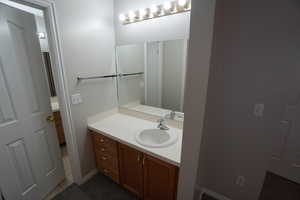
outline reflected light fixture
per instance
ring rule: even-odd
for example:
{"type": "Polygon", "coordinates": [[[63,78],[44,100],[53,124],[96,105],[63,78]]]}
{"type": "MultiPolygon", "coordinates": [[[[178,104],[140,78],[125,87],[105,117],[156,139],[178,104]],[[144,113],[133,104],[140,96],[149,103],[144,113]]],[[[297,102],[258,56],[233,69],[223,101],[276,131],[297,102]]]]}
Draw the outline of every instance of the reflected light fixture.
{"type": "Polygon", "coordinates": [[[172,15],[185,12],[189,12],[191,9],[191,0],[170,0],[160,5],[153,5],[149,8],[141,9],[134,11],[130,11],[124,14],[120,14],[119,18],[123,25],[134,23],[155,18],[163,17],[165,16],[172,15]]]}

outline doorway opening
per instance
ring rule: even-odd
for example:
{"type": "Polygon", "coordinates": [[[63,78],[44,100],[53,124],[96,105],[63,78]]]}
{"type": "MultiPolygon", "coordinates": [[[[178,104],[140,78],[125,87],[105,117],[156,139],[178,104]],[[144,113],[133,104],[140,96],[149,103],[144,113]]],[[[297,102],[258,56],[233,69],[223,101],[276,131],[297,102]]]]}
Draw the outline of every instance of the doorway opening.
{"type": "Polygon", "coordinates": [[[12,153],[5,155],[0,154],[1,157],[13,160],[13,164],[7,165],[1,173],[5,173],[11,167],[16,167],[10,172],[17,172],[15,182],[20,185],[18,189],[21,193],[13,195],[12,188],[1,188],[1,195],[10,197],[18,195],[27,196],[33,198],[42,197],[47,199],[51,199],[57,194],[74,182],[74,178],[71,166],[69,150],[74,148],[67,145],[65,134],[65,129],[62,122],[60,101],[58,96],[63,92],[57,92],[58,85],[55,81],[53,69],[55,62],[51,57],[50,48],[50,41],[48,35],[49,31],[46,25],[44,10],[7,0],[0,0],[1,17],[4,19],[0,24],[7,32],[7,38],[11,40],[4,44],[1,54],[8,48],[14,55],[8,57],[7,60],[17,60],[10,63],[2,60],[0,77],[5,87],[0,92],[7,96],[6,101],[1,100],[0,105],[12,110],[12,115],[15,115],[16,121],[10,120],[14,118],[5,118],[9,115],[8,111],[3,114],[0,107],[0,124],[7,128],[2,131],[6,135],[6,129],[9,130],[8,123],[15,122],[16,126],[23,126],[17,124],[18,120],[22,122],[22,113],[29,111],[31,124],[40,124],[32,135],[24,133],[18,135],[15,130],[17,141],[13,138],[9,138],[0,146],[8,146],[12,149],[12,153]],[[20,86],[24,83],[24,96],[13,85],[14,83],[13,74],[6,73],[13,64],[18,78],[18,74],[22,79],[16,80],[20,86]],[[25,101],[24,106],[27,102],[34,107],[18,111],[17,98],[19,92],[19,97],[24,97],[25,101]],[[44,181],[42,177],[47,177],[48,179],[44,181]],[[22,147],[23,149],[16,151],[22,147]]]}

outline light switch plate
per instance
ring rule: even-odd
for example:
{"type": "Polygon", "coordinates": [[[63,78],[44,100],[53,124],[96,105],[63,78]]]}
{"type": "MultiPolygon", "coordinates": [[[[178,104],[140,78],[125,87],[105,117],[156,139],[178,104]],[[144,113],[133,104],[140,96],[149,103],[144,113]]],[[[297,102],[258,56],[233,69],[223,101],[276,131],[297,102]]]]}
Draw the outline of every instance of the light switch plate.
{"type": "Polygon", "coordinates": [[[80,93],[75,93],[77,94],[73,94],[71,97],[72,103],[74,105],[82,103],[82,98],[80,93]]]}
{"type": "Polygon", "coordinates": [[[254,107],[254,114],[253,112],[254,116],[259,117],[263,117],[264,113],[264,104],[258,103],[260,104],[255,104],[254,107]]]}

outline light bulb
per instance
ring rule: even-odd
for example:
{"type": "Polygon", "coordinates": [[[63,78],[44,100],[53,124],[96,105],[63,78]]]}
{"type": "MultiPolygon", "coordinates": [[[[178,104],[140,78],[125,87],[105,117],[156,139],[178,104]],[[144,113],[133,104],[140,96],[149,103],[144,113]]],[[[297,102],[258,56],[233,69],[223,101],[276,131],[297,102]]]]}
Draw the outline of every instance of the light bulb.
{"type": "Polygon", "coordinates": [[[164,4],[164,8],[166,11],[170,10],[172,6],[171,2],[165,2],[164,4]]]}
{"type": "Polygon", "coordinates": [[[139,13],[140,18],[143,18],[147,13],[145,9],[141,9],[140,8],[139,13]]]}
{"type": "Polygon", "coordinates": [[[135,19],[136,15],[133,11],[129,11],[129,14],[128,15],[131,21],[133,21],[135,19]]]}
{"type": "Polygon", "coordinates": [[[122,21],[125,21],[126,20],[126,16],[124,14],[120,14],[119,18],[121,22],[122,21]]]}
{"type": "Polygon", "coordinates": [[[151,7],[151,12],[152,14],[156,14],[158,11],[158,7],[154,5],[151,7]]]}
{"type": "Polygon", "coordinates": [[[187,2],[187,0],[178,0],[178,5],[181,6],[185,6],[187,2]]]}

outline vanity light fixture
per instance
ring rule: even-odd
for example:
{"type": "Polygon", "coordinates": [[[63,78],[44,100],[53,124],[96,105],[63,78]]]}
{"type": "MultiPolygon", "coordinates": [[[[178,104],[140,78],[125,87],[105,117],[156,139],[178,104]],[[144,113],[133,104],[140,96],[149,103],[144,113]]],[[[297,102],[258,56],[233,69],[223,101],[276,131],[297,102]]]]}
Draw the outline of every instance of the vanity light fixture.
{"type": "Polygon", "coordinates": [[[140,9],[139,11],[139,15],[140,19],[143,19],[147,14],[147,13],[146,9],[140,9]]]}
{"type": "Polygon", "coordinates": [[[182,7],[186,5],[187,4],[187,0],[178,0],[178,5],[182,7]]]}
{"type": "Polygon", "coordinates": [[[127,17],[123,14],[120,14],[119,16],[119,20],[123,22],[126,21],[127,17]]]}
{"type": "Polygon", "coordinates": [[[157,15],[157,14],[159,10],[157,6],[155,5],[153,5],[150,9],[151,11],[152,16],[153,15],[157,15]]]}
{"type": "Polygon", "coordinates": [[[154,5],[149,8],[141,9],[137,11],[130,11],[126,14],[122,14],[118,17],[123,24],[124,25],[152,19],[152,18],[156,18],[175,14],[179,13],[188,12],[191,10],[191,0],[177,0],[175,1],[167,1],[163,4],[159,5],[154,5]]]}
{"type": "Polygon", "coordinates": [[[172,6],[171,2],[168,1],[164,3],[164,9],[165,11],[169,11],[172,7],[172,6]]]}
{"type": "Polygon", "coordinates": [[[130,10],[128,14],[130,21],[134,21],[136,17],[136,16],[135,12],[131,11],[130,10]]]}

